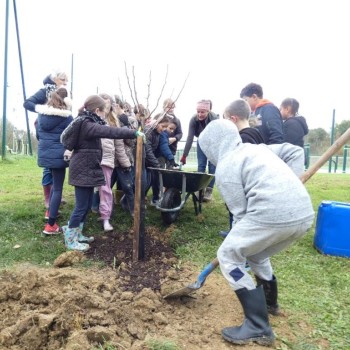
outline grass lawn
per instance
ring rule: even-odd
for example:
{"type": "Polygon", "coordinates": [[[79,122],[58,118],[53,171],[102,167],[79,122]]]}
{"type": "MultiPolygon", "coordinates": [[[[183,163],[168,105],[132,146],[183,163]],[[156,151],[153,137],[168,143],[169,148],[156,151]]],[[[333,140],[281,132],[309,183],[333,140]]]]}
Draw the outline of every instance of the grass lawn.
{"type": "MultiPolygon", "coordinates": [[[[309,335],[310,339],[302,339],[296,344],[286,344],[286,349],[319,349],[313,340],[328,339],[331,349],[350,349],[349,327],[350,323],[350,259],[320,254],[313,246],[314,228],[295,245],[272,258],[275,274],[281,282],[279,286],[280,303],[296,318],[290,317],[290,322],[300,322],[300,314],[304,315],[304,321],[312,326],[313,330],[309,335]]],[[[44,216],[43,193],[41,183],[42,169],[37,166],[35,157],[12,156],[0,163],[0,269],[8,268],[17,263],[26,262],[50,267],[57,256],[65,250],[61,237],[44,237],[40,234],[44,226],[44,216]]],[[[203,205],[203,216],[196,218],[191,200],[186,204],[174,226],[172,244],[179,258],[184,261],[189,261],[202,267],[215,257],[216,251],[222,240],[217,233],[228,226],[228,214],[218,192],[214,190],[215,201],[203,205]]],[[[350,203],[350,174],[326,174],[315,174],[306,184],[316,212],[322,200],[331,200],[350,203]]],[[[73,188],[66,183],[63,195],[68,202],[62,209],[62,217],[67,219],[72,211],[74,199],[73,188]]],[[[133,223],[132,218],[123,213],[117,213],[112,222],[119,231],[129,230],[133,223]]],[[[147,211],[146,225],[155,225],[165,230],[166,226],[162,224],[160,212],[153,208],[147,211]]],[[[103,233],[101,226],[97,223],[96,216],[92,214],[88,217],[87,232],[103,233]]],[[[58,224],[64,224],[61,219],[58,224]]]]}

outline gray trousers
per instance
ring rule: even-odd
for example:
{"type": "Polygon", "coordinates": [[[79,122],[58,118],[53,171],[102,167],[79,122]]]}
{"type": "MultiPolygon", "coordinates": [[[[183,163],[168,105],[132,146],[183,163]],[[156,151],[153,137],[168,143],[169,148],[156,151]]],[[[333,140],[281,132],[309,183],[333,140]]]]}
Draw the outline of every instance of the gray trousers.
{"type": "Polygon", "coordinates": [[[311,228],[313,221],[313,216],[298,224],[290,226],[263,226],[244,218],[234,224],[231,230],[219,248],[217,254],[221,270],[233,290],[244,288],[251,290],[256,288],[255,282],[249,273],[244,269],[247,261],[253,273],[264,280],[272,280],[273,272],[269,257],[279,252],[289,246],[302,236],[311,228]]]}

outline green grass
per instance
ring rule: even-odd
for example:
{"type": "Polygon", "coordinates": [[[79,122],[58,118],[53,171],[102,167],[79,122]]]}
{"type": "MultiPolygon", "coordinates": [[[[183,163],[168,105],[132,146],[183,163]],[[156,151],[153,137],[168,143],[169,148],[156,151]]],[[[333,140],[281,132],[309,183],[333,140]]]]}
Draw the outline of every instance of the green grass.
{"type": "MultiPolygon", "coordinates": [[[[302,322],[311,325],[309,333],[304,336],[296,335],[296,341],[292,343],[285,341],[283,349],[324,349],[320,344],[327,338],[329,342],[329,349],[350,349],[349,331],[350,319],[350,259],[324,255],[319,253],[313,246],[314,228],[295,245],[275,256],[271,259],[279,284],[280,303],[287,312],[291,327],[302,322]]],[[[35,158],[15,156],[0,163],[0,268],[9,267],[17,263],[26,262],[43,266],[51,266],[56,257],[65,250],[61,237],[44,237],[40,234],[44,226],[44,210],[41,180],[42,169],[37,166],[35,158]]],[[[215,201],[203,205],[202,220],[195,216],[192,200],[187,202],[174,226],[171,243],[181,261],[190,261],[201,268],[215,257],[217,249],[222,241],[217,232],[228,227],[228,214],[218,192],[214,190],[215,201]]],[[[306,183],[316,212],[322,200],[331,200],[350,203],[350,174],[316,174],[306,183]]],[[[62,209],[62,218],[68,219],[73,207],[74,198],[73,189],[66,180],[64,195],[68,202],[62,209]]],[[[154,207],[147,210],[146,226],[154,225],[164,230],[168,227],[162,224],[160,213],[154,207]]],[[[133,223],[130,217],[123,213],[118,213],[112,222],[121,231],[129,230],[133,223]]],[[[88,216],[87,231],[94,234],[103,234],[102,228],[96,221],[96,217],[92,214],[88,216]]],[[[176,349],[176,345],[170,342],[152,343],[153,349],[176,349]]],[[[84,264],[87,268],[91,262],[84,264]]],[[[219,269],[214,273],[220,273],[219,269]]]]}

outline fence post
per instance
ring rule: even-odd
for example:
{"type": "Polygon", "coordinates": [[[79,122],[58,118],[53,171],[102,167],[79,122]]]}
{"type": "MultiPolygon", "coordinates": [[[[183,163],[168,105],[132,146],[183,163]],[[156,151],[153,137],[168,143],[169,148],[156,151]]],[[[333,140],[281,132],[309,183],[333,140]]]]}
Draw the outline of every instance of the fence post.
{"type": "Polygon", "coordinates": [[[305,169],[308,169],[310,165],[310,145],[309,143],[304,145],[305,159],[306,160],[305,165],[305,169]]]}
{"type": "Polygon", "coordinates": [[[343,151],[343,167],[342,172],[345,173],[346,173],[347,161],[347,155],[348,149],[348,145],[345,145],[343,151]]]}

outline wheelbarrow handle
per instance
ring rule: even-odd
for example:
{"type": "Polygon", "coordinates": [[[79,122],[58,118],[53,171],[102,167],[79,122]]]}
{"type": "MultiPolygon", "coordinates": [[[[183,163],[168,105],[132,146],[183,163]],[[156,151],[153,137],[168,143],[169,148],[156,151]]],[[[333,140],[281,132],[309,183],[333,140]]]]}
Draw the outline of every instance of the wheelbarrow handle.
{"type": "Polygon", "coordinates": [[[207,277],[219,264],[219,262],[217,258],[216,258],[213,260],[208,264],[205,267],[198,277],[196,284],[198,286],[202,286],[204,283],[207,277]]]}

